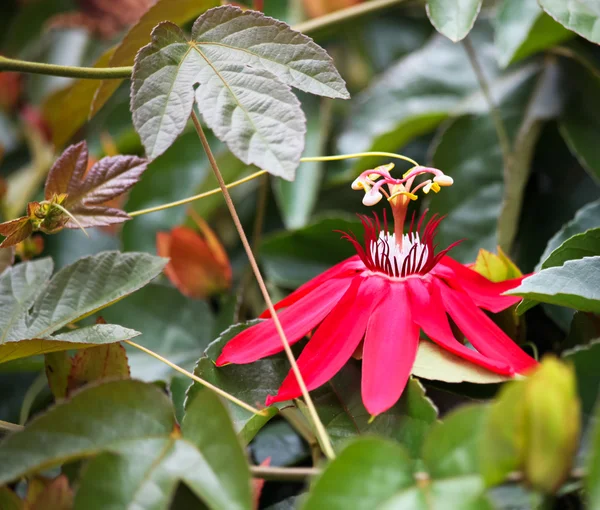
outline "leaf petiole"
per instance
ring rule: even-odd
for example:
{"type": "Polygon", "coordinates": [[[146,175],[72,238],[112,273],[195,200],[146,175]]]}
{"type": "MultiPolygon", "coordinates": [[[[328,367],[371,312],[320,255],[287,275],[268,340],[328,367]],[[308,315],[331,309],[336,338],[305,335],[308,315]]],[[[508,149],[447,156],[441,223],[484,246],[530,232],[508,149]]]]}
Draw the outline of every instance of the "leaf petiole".
{"type": "Polygon", "coordinates": [[[147,354],[164,363],[173,369],[213,391],[224,398],[254,414],[263,416],[267,414],[266,409],[261,411],[240,400],[216,386],[171,362],[157,353],[130,340],[125,340],[124,342],[129,345],[146,353],[147,354]]]}

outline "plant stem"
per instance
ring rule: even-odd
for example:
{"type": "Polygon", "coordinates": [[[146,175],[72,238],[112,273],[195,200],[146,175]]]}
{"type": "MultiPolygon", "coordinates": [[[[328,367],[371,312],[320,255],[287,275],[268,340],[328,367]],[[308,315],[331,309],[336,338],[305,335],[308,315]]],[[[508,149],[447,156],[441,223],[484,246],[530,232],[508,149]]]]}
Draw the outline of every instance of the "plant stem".
{"type": "Polygon", "coordinates": [[[198,383],[210,389],[224,398],[254,414],[259,415],[264,415],[265,413],[249,405],[230,394],[188,371],[182,368],[156,353],[130,340],[125,340],[125,343],[142,351],[169,366],[180,373],[188,377],[198,383]]]}
{"type": "MultiPolygon", "coordinates": [[[[184,199],[154,207],[127,213],[132,217],[155,212],[178,206],[187,204],[222,192],[221,188],[217,188],[212,190],[184,199]]],[[[226,188],[232,188],[261,176],[267,173],[265,170],[261,170],[250,175],[226,185],[226,188]]]]}
{"type": "Polygon", "coordinates": [[[0,430],[2,430],[12,432],[23,430],[23,425],[14,424],[6,421],[0,420],[0,430]]]}
{"type": "Polygon", "coordinates": [[[311,478],[320,474],[321,470],[317,468],[307,467],[293,467],[289,468],[283,467],[257,466],[250,466],[251,473],[254,478],[258,478],[269,481],[297,481],[302,482],[307,478],[311,478]]]}
{"type": "Polygon", "coordinates": [[[285,351],[306,403],[317,433],[323,444],[325,455],[330,459],[336,458],[329,438],[316,410],[293,354],[275,309],[246,235],[228,190],[196,113],[192,111],[191,117],[201,142],[223,193],[224,198],[247,255],[260,289],[271,315],[276,329],[281,339],[285,351]]]}
{"type": "Polygon", "coordinates": [[[23,399],[22,406],[20,411],[19,422],[20,425],[24,425],[28,419],[35,400],[40,393],[46,386],[46,377],[45,373],[40,373],[29,387],[23,399]]]}
{"type": "Polygon", "coordinates": [[[463,39],[463,44],[470,62],[478,81],[480,87],[488,106],[490,113],[499,142],[503,158],[505,177],[506,178],[510,167],[511,155],[512,152],[510,139],[502,118],[501,112],[496,106],[492,97],[491,92],[484,73],[480,65],[475,51],[469,37],[463,39]]]}
{"type": "Polygon", "coordinates": [[[119,79],[130,78],[133,67],[109,67],[103,68],[67,66],[26,61],[8,58],[0,56],[0,71],[13,71],[56,76],[101,80],[104,79],[119,79]]]}

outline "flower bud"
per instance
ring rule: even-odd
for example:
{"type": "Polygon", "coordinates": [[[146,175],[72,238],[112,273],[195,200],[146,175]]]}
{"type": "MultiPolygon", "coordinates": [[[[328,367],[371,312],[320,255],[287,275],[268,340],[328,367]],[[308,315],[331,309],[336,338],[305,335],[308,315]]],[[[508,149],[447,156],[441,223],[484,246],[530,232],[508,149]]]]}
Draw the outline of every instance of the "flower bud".
{"type": "Polygon", "coordinates": [[[443,187],[445,187],[453,185],[453,180],[450,176],[446,175],[438,175],[433,178],[433,181],[443,187]]]}
{"type": "Polygon", "coordinates": [[[528,482],[533,488],[546,493],[555,493],[567,478],[570,471],[579,440],[580,430],[580,403],[577,395],[575,374],[572,367],[552,357],[546,357],[540,366],[525,383],[525,432],[524,473],[528,482]]]}

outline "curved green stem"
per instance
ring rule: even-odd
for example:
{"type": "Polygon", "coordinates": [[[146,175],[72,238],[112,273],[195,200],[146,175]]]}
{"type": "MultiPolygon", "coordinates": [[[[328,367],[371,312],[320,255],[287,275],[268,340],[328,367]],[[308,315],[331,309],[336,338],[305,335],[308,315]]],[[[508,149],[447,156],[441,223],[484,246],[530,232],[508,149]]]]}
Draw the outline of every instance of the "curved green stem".
{"type": "Polygon", "coordinates": [[[130,78],[133,68],[129,66],[123,67],[110,67],[106,68],[84,67],[67,66],[34,62],[12,59],[0,56],[0,71],[12,71],[66,77],[89,79],[119,79],[130,78]]]}
{"type": "MultiPolygon", "coordinates": [[[[375,152],[365,152],[339,155],[327,156],[305,157],[300,159],[301,162],[334,161],[367,157],[388,157],[409,162],[415,166],[420,166],[417,162],[408,157],[394,153],[373,151],[375,152]]],[[[222,192],[222,188],[216,188],[206,192],[180,200],[157,206],[128,213],[130,217],[134,217],[159,211],[187,204],[222,192]]],[[[225,185],[226,190],[232,188],[266,174],[267,170],[261,170],[246,177],[225,185]]]]}

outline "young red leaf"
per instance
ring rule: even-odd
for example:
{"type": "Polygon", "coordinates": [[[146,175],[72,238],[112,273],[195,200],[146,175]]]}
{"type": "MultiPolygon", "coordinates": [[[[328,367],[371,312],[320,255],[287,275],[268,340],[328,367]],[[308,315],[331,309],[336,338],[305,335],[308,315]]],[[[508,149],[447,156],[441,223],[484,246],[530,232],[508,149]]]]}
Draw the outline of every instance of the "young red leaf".
{"type": "Polygon", "coordinates": [[[0,244],[0,248],[7,248],[15,245],[27,238],[33,231],[33,228],[28,217],[25,216],[0,224],[0,234],[6,237],[0,244]]]}
{"type": "MultiPolygon", "coordinates": [[[[96,226],[105,226],[126,221],[130,217],[123,211],[105,204],[128,191],[139,179],[147,167],[147,160],[134,156],[118,156],[106,157],[97,162],[88,170],[88,149],[85,141],[66,149],[62,156],[55,163],[50,171],[46,184],[45,198],[50,201],[53,196],[65,193],[67,197],[63,205],[77,220],[83,227],[96,226]]],[[[66,228],[76,228],[80,226],[70,218],[66,224],[66,228]]]]}

